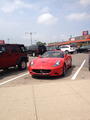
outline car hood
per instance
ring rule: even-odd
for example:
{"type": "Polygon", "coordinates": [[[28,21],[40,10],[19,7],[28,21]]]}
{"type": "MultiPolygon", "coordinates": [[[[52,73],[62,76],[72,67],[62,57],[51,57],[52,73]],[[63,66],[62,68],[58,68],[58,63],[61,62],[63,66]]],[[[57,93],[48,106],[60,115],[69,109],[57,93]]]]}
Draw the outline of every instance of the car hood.
{"type": "Polygon", "coordinates": [[[65,59],[61,58],[38,58],[33,60],[34,64],[33,67],[40,68],[42,68],[53,67],[51,66],[55,65],[56,62],[59,61],[61,62],[65,59]]]}

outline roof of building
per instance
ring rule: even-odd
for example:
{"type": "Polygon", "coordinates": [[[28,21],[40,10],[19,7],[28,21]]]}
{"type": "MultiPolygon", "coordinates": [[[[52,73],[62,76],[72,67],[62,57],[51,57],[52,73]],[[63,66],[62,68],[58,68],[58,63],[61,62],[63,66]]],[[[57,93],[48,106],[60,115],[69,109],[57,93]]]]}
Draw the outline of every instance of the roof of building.
{"type": "Polygon", "coordinates": [[[85,40],[80,40],[68,41],[62,42],[52,43],[48,44],[48,46],[52,46],[59,45],[63,45],[67,44],[74,43],[86,42],[90,41],[90,39],[83,39],[85,40]]]}

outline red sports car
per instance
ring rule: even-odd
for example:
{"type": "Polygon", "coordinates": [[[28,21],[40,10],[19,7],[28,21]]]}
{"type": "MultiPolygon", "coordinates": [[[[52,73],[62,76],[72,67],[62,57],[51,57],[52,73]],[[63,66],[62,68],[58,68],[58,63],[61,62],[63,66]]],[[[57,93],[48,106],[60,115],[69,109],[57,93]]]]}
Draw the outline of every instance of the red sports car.
{"type": "Polygon", "coordinates": [[[38,56],[40,57],[34,59],[31,61],[30,62],[28,68],[29,71],[32,76],[55,76],[64,75],[66,74],[66,70],[70,67],[72,66],[72,59],[71,55],[65,53],[61,51],[47,51],[49,52],[45,52],[42,56],[38,56]]]}

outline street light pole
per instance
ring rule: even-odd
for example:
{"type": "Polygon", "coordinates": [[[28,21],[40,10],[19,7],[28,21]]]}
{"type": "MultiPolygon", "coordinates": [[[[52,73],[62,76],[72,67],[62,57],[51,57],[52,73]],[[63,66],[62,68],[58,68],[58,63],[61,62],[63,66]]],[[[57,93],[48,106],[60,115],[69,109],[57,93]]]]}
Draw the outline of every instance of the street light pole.
{"type": "Polygon", "coordinates": [[[30,32],[31,44],[32,46],[32,32],[30,32]]]}
{"type": "Polygon", "coordinates": [[[31,46],[32,44],[32,34],[37,32],[25,32],[25,34],[29,34],[30,36],[31,46]]]}
{"type": "Polygon", "coordinates": [[[8,43],[9,45],[10,40],[8,37],[8,43]]]}

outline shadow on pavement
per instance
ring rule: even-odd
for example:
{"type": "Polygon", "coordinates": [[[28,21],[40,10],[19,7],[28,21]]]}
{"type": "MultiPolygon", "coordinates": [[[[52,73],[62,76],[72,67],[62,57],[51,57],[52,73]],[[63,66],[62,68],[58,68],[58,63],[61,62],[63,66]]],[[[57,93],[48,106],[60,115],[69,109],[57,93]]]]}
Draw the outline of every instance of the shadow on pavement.
{"type": "Polygon", "coordinates": [[[0,71],[0,80],[5,79],[3,78],[8,77],[12,75],[17,75],[26,71],[26,70],[21,71],[17,69],[19,68],[11,68],[6,70],[2,71],[4,70],[0,71]]]}

